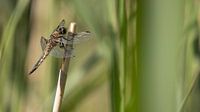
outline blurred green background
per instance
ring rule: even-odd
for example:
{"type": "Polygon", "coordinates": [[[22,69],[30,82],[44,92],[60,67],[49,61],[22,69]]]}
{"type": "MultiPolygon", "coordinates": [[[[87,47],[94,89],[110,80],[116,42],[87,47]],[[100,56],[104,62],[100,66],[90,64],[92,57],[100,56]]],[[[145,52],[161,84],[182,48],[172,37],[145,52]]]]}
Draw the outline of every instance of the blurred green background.
{"type": "Polygon", "coordinates": [[[0,0],[0,112],[51,112],[55,93],[61,59],[49,56],[41,66],[36,71],[32,76],[28,76],[27,73],[35,63],[42,53],[40,46],[40,36],[48,37],[59,22],[63,19],[65,19],[67,27],[72,21],[77,23],[77,31],[83,31],[88,30],[92,32],[92,38],[75,46],[75,56],[71,59],[61,112],[200,112],[200,80],[199,61],[200,57],[199,16],[200,12],[199,8],[200,0],[152,0],[150,1],[142,0],[46,0],[0,0]]]}

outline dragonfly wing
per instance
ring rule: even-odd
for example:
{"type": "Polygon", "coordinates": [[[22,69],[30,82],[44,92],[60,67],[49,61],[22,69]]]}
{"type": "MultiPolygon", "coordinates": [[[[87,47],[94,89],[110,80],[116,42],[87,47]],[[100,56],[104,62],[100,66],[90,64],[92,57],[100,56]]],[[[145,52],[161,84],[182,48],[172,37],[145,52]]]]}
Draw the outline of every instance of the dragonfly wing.
{"type": "Polygon", "coordinates": [[[71,49],[71,50],[68,50],[65,52],[65,49],[64,48],[60,48],[59,46],[56,46],[51,50],[50,55],[58,58],[63,58],[63,57],[73,57],[73,50],[71,49]],[[66,54],[65,54],[66,53],[66,54]]]}
{"type": "Polygon", "coordinates": [[[62,19],[58,26],[59,27],[60,26],[64,26],[65,22],[65,21],[66,20],[62,19]]]}
{"type": "Polygon", "coordinates": [[[60,28],[60,27],[64,27],[65,22],[64,18],[59,24],[56,29],[53,30],[53,32],[60,28]]]}
{"type": "Polygon", "coordinates": [[[48,40],[46,38],[42,36],[40,40],[41,47],[44,52],[44,50],[47,44],[48,40]]]}
{"type": "Polygon", "coordinates": [[[86,31],[82,32],[75,34],[74,38],[72,40],[68,40],[68,38],[66,35],[64,42],[64,43],[69,44],[73,44],[71,43],[76,44],[78,44],[85,41],[89,40],[91,37],[91,33],[89,31],[86,31]],[[73,41],[73,42],[72,43],[72,41],[73,41]]]}
{"type": "MultiPolygon", "coordinates": [[[[60,48],[58,45],[53,48],[51,49],[53,50],[51,50],[49,55],[59,58],[68,57],[72,57],[73,55],[73,50],[72,49],[67,51],[66,55],[65,53],[65,49],[64,48],[60,48]]],[[[45,49],[47,44],[48,40],[43,37],[42,36],[40,41],[42,50],[44,52],[45,49]]]]}
{"type": "Polygon", "coordinates": [[[76,34],[73,39],[73,43],[76,44],[80,43],[81,42],[89,40],[91,37],[91,33],[88,31],[84,31],[86,32],[81,32],[76,34]]]}

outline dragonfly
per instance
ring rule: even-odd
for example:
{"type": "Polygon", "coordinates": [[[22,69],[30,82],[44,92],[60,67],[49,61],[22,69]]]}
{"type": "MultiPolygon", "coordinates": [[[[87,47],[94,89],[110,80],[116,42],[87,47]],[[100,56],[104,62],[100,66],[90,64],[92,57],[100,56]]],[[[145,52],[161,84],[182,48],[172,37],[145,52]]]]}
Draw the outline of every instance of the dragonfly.
{"type": "Polygon", "coordinates": [[[59,24],[56,29],[55,28],[51,34],[49,39],[46,39],[46,38],[42,36],[40,40],[41,47],[43,52],[41,56],[35,64],[29,73],[29,75],[31,74],[41,65],[48,55],[51,55],[58,58],[62,58],[73,57],[73,48],[72,44],[77,44],[83,41],[84,41],[88,40],[91,35],[90,31],[85,31],[77,33],[68,32],[66,27],[64,26],[65,22],[64,18],[59,24]]]}

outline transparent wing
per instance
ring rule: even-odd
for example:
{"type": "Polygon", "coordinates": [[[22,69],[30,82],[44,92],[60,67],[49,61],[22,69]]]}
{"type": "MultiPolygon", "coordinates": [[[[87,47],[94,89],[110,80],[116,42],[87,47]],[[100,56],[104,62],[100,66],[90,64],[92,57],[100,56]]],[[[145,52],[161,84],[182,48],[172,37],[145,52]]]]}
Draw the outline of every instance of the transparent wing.
{"type": "Polygon", "coordinates": [[[85,41],[89,40],[91,37],[91,33],[89,31],[86,31],[78,33],[74,36],[73,40],[72,38],[70,41],[66,35],[64,42],[66,44],[73,44],[71,43],[76,44],[78,44],[85,41]],[[73,42],[72,43],[72,41],[73,41],[73,42]]]}
{"type": "Polygon", "coordinates": [[[43,51],[44,50],[48,41],[45,37],[42,36],[40,40],[40,44],[43,51]]]}
{"type": "Polygon", "coordinates": [[[62,19],[58,26],[59,27],[60,26],[64,26],[65,22],[65,21],[66,20],[62,19]]]}
{"type": "MultiPolygon", "coordinates": [[[[63,48],[58,47],[60,46],[56,46],[51,50],[49,55],[59,58],[68,57],[73,57],[74,56],[73,53],[73,49],[71,49],[67,50],[66,55],[65,53],[65,49],[63,48]]],[[[43,52],[47,44],[48,40],[43,37],[41,37],[41,41],[40,41],[42,50],[43,52]]]]}
{"type": "Polygon", "coordinates": [[[62,20],[61,21],[57,27],[57,28],[53,30],[53,32],[57,30],[58,28],[63,27],[64,27],[65,21],[64,19],[62,20]]]}
{"type": "Polygon", "coordinates": [[[56,46],[50,51],[50,55],[58,58],[69,57],[73,57],[74,55],[73,54],[73,50],[71,49],[72,50],[67,50],[66,55],[65,53],[65,49],[63,48],[58,47],[60,46],[56,46]]]}

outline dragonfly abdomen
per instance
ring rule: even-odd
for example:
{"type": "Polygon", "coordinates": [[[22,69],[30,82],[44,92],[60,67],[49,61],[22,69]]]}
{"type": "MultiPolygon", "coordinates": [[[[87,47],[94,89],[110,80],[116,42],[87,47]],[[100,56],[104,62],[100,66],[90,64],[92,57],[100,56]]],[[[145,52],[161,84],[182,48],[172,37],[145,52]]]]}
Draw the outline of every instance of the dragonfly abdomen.
{"type": "Polygon", "coordinates": [[[55,45],[49,43],[48,45],[47,43],[47,48],[46,46],[45,50],[43,54],[34,66],[33,69],[29,72],[29,76],[31,74],[39,67],[49,54],[52,49],[55,45]]]}

